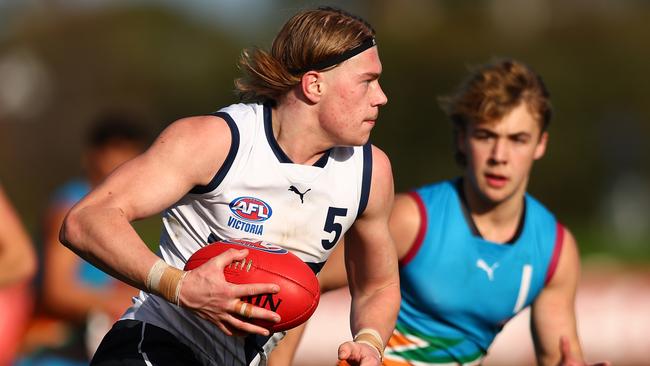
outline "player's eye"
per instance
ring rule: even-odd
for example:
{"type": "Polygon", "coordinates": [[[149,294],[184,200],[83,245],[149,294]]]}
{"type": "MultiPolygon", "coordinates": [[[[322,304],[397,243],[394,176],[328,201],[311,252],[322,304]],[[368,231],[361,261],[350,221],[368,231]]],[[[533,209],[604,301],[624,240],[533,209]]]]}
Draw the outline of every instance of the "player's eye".
{"type": "Polygon", "coordinates": [[[518,144],[525,144],[529,142],[530,141],[530,137],[528,135],[524,134],[517,134],[519,135],[515,135],[510,138],[511,140],[512,141],[518,144]]]}
{"type": "Polygon", "coordinates": [[[472,136],[475,139],[483,141],[483,140],[487,140],[492,137],[493,137],[493,135],[486,131],[475,131],[472,136]]]}

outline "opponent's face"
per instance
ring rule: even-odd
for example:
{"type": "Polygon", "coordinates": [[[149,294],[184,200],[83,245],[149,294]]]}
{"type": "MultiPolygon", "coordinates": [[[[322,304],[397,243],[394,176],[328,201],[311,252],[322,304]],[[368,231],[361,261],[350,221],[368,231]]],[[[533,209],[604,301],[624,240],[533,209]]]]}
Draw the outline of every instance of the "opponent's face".
{"type": "Polygon", "coordinates": [[[377,47],[373,47],[353,57],[331,70],[323,72],[323,93],[320,101],[319,118],[321,127],[335,145],[344,146],[356,146],[365,144],[369,138],[370,132],[374,126],[379,114],[379,107],[387,103],[387,98],[380,86],[379,79],[382,69],[378,54],[377,47]]]}
{"type": "Polygon", "coordinates": [[[539,122],[530,112],[526,103],[522,103],[499,120],[478,124],[468,124],[466,132],[459,135],[459,147],[465,154],[467,158],[466,175],[475,191],[484,202],[490,204],[498,204],[513,198],[520,199],[525,193],[531,168],[534,161],[542,157],[545,151],[547,139],[547,132],[542,133],[539,122]]]}

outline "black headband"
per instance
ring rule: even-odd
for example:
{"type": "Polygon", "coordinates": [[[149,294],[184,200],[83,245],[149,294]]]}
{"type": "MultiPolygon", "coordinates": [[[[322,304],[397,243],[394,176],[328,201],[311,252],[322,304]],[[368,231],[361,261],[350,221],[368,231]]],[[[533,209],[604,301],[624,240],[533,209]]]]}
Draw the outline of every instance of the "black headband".
{"type": "Polygon", "coordinates": [[[376,41],[373,36],[369,36],[359,45],[346,51],[341,54],[333,56],[315,64],[310,66],[299,69],[290,69],[290,72],[294,74],[300,74],[312,70],[316,71],[325,69],[338,64],[361,53],[362,52],[376,45],[376,41]]]}

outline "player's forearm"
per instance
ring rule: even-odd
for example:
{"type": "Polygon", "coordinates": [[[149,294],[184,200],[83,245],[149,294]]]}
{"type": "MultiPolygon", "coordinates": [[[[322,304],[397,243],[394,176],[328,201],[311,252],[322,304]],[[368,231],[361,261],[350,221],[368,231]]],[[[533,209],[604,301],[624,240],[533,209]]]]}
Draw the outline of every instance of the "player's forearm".
{"type": "Polygon", "coordinates": [[[145,282],[149,270],[158,259],[148,248],[138,235],[120,209],[109,207],[87,206],[73,208],[64,221],[60,234],[60,241],[69,248],[83,258],[115,277],[135,287],[145,290],[145,282]]]}
{"type": "Polygon", "coordinates": [[[398,279],[375,290],[368,292],[367,295],[361,295],[353,297],[351,312],[351,326],[352,334],[356,334],[360,330],[364,328],[372,328],[379,332],[385,345],[392,333],[394,328],[400,304],[400,292],[398,279]]]}

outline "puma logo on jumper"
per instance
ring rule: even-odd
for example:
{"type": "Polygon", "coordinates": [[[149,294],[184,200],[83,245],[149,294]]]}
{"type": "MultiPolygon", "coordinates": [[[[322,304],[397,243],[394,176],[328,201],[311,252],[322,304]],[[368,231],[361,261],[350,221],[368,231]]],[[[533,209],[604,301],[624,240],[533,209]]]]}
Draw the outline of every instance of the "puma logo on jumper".
{"type": "Polygon", "coordinates": [[[307,189],[305,192],[301,193],[295,186],[291,185],[288,190],[293,192],[299,195],[300,197],[301,203],[304,203],[304,195],[312,189],[307,189]]]}
{"type": "Polygon", "coordinates": [[[482,259],[478,259],[476,263],[476,266],[481,269],[485,271],[490,281],[493,281],[494,275],[494,270],[499,267],[499,266],[498,262],[496,262],[491,266],[490,266],[482,259]]]}

